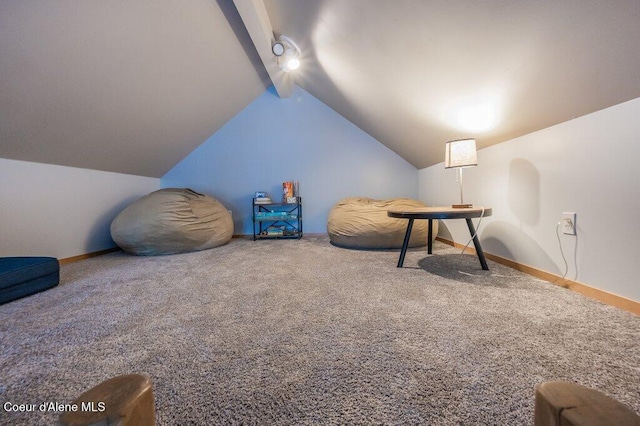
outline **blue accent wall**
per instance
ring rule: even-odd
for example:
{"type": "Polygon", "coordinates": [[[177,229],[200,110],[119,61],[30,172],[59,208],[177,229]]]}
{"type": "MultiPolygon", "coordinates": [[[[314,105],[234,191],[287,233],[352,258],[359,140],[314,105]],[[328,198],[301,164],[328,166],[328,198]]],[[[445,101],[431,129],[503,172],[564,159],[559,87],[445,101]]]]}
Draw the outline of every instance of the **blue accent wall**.
{"type": "Polygon", "coordinates": [[[303,203],[304,233],[325,233],[328,211],[340,199],[350,196],[365,196],[373,198],[418,197],[418,170],[399,156],[301,88],[296,88],[292,97],[281,100],[272,86],[161,178],[161,187],[187,187],[210,195],[222,202],[233,214],[235,234],[252,234],[251,199],[256,191],[266,191],[275,199],[281,199],[282,182],[298,180],[303,203]]]}

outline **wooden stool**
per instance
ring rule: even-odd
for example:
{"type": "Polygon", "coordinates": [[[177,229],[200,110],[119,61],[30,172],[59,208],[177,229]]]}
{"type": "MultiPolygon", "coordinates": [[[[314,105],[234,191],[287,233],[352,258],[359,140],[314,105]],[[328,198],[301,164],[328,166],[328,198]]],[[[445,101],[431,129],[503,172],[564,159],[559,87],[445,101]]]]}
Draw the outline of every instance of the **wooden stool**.
{"type": "Polygon", "coordinates": [[[147,375],[135,374],[128,374],[115,377],[101,383],[80,395],[72,404],[77,404],[79,411],[62,413],[57,424],[67,426],[111,425],[124,426],[155,426],[155,410],[151,379],[147,375]]]}
{"type": "Polygon", "coordinates": [[[537,386],[535,393],[535,403],[534,426],[576,426],[585,425],[596,426],[600,425],[635,426],[640,426],[640,417],[628,407],[601,392],[578,384],[566,382],[545,382],[537,386]]]}

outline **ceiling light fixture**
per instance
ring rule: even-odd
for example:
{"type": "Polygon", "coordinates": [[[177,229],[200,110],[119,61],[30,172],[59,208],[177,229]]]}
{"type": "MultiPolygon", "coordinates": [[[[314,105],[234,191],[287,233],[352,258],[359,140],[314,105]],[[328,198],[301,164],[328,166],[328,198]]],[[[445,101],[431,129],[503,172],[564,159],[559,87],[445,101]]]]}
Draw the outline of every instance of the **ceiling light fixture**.
{"type": "Polygon", "coordinates": [[[279,57],[283,55],[285,51],[285,48],[282,42],[277,41],[273,44],[272,48],[272,52],[273,52],[275,56],[279,57]]]}
{"type": "Polygon", "coordinates": [[[282,71],[287,72],[298,69],[300,65],[301,50],[293,40],[286,36],[280,35],[278,39],[272,44],[272,51],[277,58],[278,64],[282,71]]]}

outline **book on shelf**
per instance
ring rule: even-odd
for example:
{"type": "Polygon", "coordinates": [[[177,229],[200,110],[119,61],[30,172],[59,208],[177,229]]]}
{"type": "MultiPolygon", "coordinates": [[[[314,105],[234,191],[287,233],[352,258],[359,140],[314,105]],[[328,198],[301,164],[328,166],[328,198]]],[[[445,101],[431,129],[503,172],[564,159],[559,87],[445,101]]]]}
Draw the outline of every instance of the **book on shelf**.
{"type": "Polygon", "coordinates": [[[255,204],[271,204],[272,202],[271,198],[269,197],[260,197],[254,199],[255,204]]]}
{"type": "Polygon", "coordinates": [[[283,182],[282,186],[283,188],[283,202],[285,203],[289,203],[288,199],[294,197],[294,185],[293,181],[289,181],[287,182],[283,182]]]}

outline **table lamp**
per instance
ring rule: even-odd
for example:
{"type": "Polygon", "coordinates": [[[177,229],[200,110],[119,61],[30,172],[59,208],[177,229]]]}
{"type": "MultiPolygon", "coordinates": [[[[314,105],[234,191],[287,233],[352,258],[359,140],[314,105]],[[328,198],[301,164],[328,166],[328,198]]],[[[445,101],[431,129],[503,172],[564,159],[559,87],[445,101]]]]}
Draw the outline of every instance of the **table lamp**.
{"type": "Polygon", "coordinates": [[[466,167],[477,166],[476,144],[475,139],[460,139],[446,142],[445,147],[445,168],[458,168],[458,177],[460,188],[460,204],[453,204],[452,208],[468,208],[472,207],[472,204],[465,204],[463,200],[463,188],[462,169],[466,167]]]}

